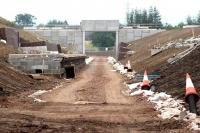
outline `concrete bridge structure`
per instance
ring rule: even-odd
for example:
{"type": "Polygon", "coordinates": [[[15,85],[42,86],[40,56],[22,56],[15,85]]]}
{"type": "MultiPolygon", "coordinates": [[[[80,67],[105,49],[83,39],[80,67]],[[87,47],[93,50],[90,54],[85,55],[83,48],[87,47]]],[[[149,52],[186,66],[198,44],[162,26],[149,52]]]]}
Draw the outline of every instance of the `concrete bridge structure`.
{"type": "Polygon", "coordinates": [[[76,53],[80,53],[85,54],[85,36],[86,32],[114,32],[116,33],[115,52],[116,58],[118,54],[118,46],[121,42],[125,42],[126,43],[146,37],[162,31],[164,30],[157,29],[137,28],[137,29],[130,27],[121,27],[119,21],[117,20],[82,20],[80,24],[81,25],[76,26],[60,27],[55,27],[51,28],[43,27],[36,28],[32,27],[28,28],[29,27],[23,28],[28,31],[33,32],[41,36],[47,40],[52,43],[61,44],[61,46],[66,47],[72,47],[75,54],[76,53]]]}

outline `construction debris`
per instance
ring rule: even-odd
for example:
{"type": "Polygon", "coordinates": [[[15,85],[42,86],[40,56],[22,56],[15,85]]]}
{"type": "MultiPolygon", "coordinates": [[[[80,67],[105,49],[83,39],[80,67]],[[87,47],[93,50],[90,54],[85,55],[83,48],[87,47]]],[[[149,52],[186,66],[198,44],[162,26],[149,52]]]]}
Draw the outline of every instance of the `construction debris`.
{"type": "Polygon", "coordinates": [[[49,91],[43,90],[39,90],[28,96],[29,97],[30,97],[34,99],[34,102],[45,102],[45,101],[38,98],[36,97],[40,96],[45,93],[49,91]]]}
{"type": "Polygon", "coordinates": [[[33,79],[38,80],[44,80],[45,78],[43,75],[39,74],[29,74],[27,75],[33,79]]]}
{"type": "MultiPolygon", "coordinates": [[[[154,70],[159,69],[160,65],[167,64],[167,60],[172,57],[177,55],[177,54],[182,52],[189,48],[191,44],[192,45],[196,43],[194,42],[189,44],[188,42],[193,35],[192,30],[191,28],[187,28],[185,29],[180,29],[165,31],[158,34],[157,34],[132,42],[129,43],[132,44],[127,47],[131,50],[135,52],[133,55],[128,56],[122,60],[120,60],[122,64],[123,63],[128,62],[126,61],[130,60],[132,64],[131,64],[135,71],[140,72],[141,72],[145,69],[148,69],[149,72],[156,71],[154,70]],[[168,48],[157,54],[151,57],[151,49],[157,48],[159,49],[164,47],[168,48]]],[[[200,33],[200,28],[194,28],[195,38],[197,38],[200,33]]]]}
{"type": "MultiPolygon", "coordinates": [[[[189,126],[188,127],[193,130],[200,130],[200,126],[198,126],[200,123],[200,118],[195,115],[197,114],[189,113],[189,111],[186,111],[186,109],[183,104],[184,103],[183,100],[179,100],[171,97],[171,95],[169,95],[163,92],[157,93],[153,92],[150,90],[142,90],[135,87],[135,89],[136,90],[131,93],[130,92],[130,96],[140,95],[142,94],[143,96],[148,98],[148,102],[149,101],[155,104],[155,109],[159,111],[160,111],[161,114],[159,115],[157,115],[163,119],[169,119],[173,118],[177,120],[183,120],[188,122],[189,124],[189,126]]],[[[136,83],[134,84],[134,86],[139,83],[136,83]]],[[[134,88],[130,88],[130,89],[134,89],[134,88]]]]}
{"type": "MultiPolygon", "coordinates": [[[[183,100],[179,100],[174,98],[172,98],[172,96],[167,94],[164,92],[156,93],[150,90],[142,90],[142,82],[138,82],[140,83],[135,83],[127,85],[128,86],[130,90],[129,90],[125,93],[129,93],[130,96],[141,95],[148,98],[148,102],[149,101],[156,104],[155,107],[156,110],[160,111],[161,114],[157,116],[160,117],[163,119],[169,119],[173,118],[177,120],[183,120],[188,122],[189,124],[188,128],[189,128],[192,130],[200,130],[200,126],[198,126],[200,123],[200,118],[197,117],[196,114],[192,114],[187,111],[183,104],[184,103],[183,100]]],[[[108,60],[109,63],[113,64],[114,69],[118,69],[114,66],[116,64],[116,60],[111,57],[109,57],[108,60]]],[[[145,77],[145,74],[144,75],[145,77]]]]}
{"type": "Polygon", "coordinates": [[[190,46],[190,48],[176,55],[172,58],[170,58],[166,61],[168,61],[168,63],[172,64],[177,61],[181,59],[190,53],[197,48],[200,44],[200,38],[199,37],[197,38],[191,38],[184,41],[189,43],[186,43],[186,46],[190,46]]]}
{"type": "Polygon", "coordinates": [[[88,57],[90,58],[86,58],[85,61],[85,62],[87,65],[91,63],[94,59],[93,57],[88,57]]]}

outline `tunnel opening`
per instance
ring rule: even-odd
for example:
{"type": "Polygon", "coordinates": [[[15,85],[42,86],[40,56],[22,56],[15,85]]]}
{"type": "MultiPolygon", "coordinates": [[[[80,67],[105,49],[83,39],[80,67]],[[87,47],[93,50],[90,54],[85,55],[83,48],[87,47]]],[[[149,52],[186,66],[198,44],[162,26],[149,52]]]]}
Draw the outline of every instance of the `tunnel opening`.
{"type": "Polygon", "coordinates": [[[66,67],[65,68],[66,78],[68,79],[75,78],[75,67],[73,66],[68,66],[66,67]]]}
{"type": "Polygon", "coordinates": [[[37,74],[41,74],[42,72],[42,70],[40,69],[35,69],[35,73],[37,74]]]}
{"type": "Polygon", "coordinates": [[[116,34],[115,32],[109,31],[110,32],[106,31],[105,32],[99,31],[86,31],[85,36],[85,51],[87,55],[92,56],[114,56],[115,50],[116,34]]]}

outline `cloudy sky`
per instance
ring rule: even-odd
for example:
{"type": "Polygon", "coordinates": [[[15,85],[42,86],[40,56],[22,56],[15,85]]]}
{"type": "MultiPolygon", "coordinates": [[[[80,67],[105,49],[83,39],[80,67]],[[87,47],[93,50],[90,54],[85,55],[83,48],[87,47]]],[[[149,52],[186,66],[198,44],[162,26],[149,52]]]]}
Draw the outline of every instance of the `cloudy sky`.
{"type": "Polygon", "coordinates": [[[79,24],[81,20],[109,20],[113,19],[120,20],[121,23],[125,23],[127,8],[130,10],[134,8],[141,9],[145,8],[147,9],[151,6],[156,6],[160,12],[162,17],[162,21],[165,23],[166,22],[173,24],[173,25],[185,20],[188,15],[196,16],[200,9],[200,0],[0,0],[0,16],[1,16],[12,21],[14,21],[16,14],[21,13],[28,13],[34,15],[37,19],[37,23],[46,23],[50,19],[67,20],[70,25],[79,24]]]}

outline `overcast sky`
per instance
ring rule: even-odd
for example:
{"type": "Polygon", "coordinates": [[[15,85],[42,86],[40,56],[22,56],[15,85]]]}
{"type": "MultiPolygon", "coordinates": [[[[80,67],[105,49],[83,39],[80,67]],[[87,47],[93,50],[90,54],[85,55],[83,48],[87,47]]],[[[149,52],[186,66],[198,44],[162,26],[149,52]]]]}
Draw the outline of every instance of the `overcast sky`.
{"type": "Polygon", "coordinates": [[[23,13],[28,13],[34,15],[37,19],[37,23],[46,23],[50,19],[67,20],[69,24],[73,25],[76,24],[80,24],[80,20],[111,20],[113,19],[120,20],[121,23],[125,23],[127,7],[129,7],[129,11],[134,8],[141,9],[145,8],[147,9],[151,6],[156,6],[160,12],[162,17],[162,21],[165,23],[166,22],[173,24],[173,25],[185,20],[188,15],[195,16],[197,15],[200,9],[200,0],[0,0],[0,16],[1,16],[12,21],[14,21],[16,14],[23,13]]]}

